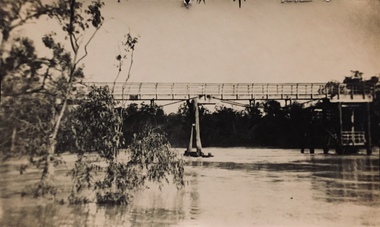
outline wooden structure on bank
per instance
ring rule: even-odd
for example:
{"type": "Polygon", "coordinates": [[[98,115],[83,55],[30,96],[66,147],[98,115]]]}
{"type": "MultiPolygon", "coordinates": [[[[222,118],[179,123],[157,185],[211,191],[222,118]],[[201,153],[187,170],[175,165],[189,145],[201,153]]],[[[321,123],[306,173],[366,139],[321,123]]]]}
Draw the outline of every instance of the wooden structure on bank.
{"type": "MultiPolygon", "coordinates": [[[[325,146],[323,149],[326,155],[331,148],[335,149],[337,154],[347,154],[356,152],[360,149],[366,149],[368,155],[372,153],[370,107],[370,102],[365,102],[361,100],[357,101],[353,99],[348,102],[347,101],[331,102],[332,100],[324,99],[320,108],[312,108],[313,113],[312,113],[309,126],[305,134],[306,134],[304,143],[308,144],[311,153],[314,153],[314,146],[315,132],[316,128],[322,128],[325,135],[325,146]]],[[[306,146],[306,145],[301,150],[302,154],[306,146]]]]}
{"type": "Polygon", "coordinates": [[[257,101],[270,100],[283,100],[285,103],[295,101],[323,101],[322,109],[314,109],[314,115],[310,121],[310,126],[308,135],[310,152],[314,154],[313,135],[313,129],[316,124],[321,124],[325,130],[327,139],[326,146],[323,150],[326,154],[331,147],[335,148],[338,154],[344,154],[352,150],[363,147],[367,148],[367,153],[371,154],[372,150],[370,122],[370,105],[373,100],[374,89],[365,83],[355,84],[306,83],[139,83],[133,82],[131,83],[86,83],[77,87],[79,91],[86,92],[88,85],[105,86],[112,87],[115,100],[126,101],[150,100],[151,102],[156,101],[187,101],[192,110],[192,124],[189,144],[187,148],[187,152],[192,152],[192,146],[195,140],[197,156],[203,156],[200,135],[198,104],[198,98],[237,101],[249,101],[249,105],[257,101]]]}

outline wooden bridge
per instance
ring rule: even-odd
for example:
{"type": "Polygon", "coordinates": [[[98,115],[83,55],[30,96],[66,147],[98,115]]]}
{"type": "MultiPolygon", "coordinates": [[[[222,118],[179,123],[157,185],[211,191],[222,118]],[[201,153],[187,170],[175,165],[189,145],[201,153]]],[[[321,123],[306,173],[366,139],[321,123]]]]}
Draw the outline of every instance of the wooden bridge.
{"type": "MultiPolygon", "coordinates": [[[[366,147],[368,155],[372,153],[372,149],[370,123],[370,104],[373,100],[374,96],[374,88],[365,83],[353,83],[349,84],[331,83],[144,83],[136,83],[138,82],[126,83],[99,82],[97,83],[85,83],[77,86],[78,95],[88,93],[88,89],[91,85],[100,86],[108,86],[111,90],[116,100],[123,101],[142,101],[146,100],[155,101],[172,101],[176,100],[183,101],[188,100],[193,119],[193,125],[191,129],[189,146],[185,154],[197,156],[206,156],[201,152],[202,146],[200,140],[200,134],[198,102],[199,98],[236,101],[263,101],[268,100],[303,101],[312,101],[323,100],[324,106],[320,109],[313,110],[322,113],[322,119],[327,119],[328,113],[332,113],[333,120],[329,122],[324,120],[318,123],[323,126],[329,139],[323,152],[328,153],[329,146],[335,148],[337,153],[342,154],[359,147],[366,147]],[[191,151],[194,138],[196,146],[196,152],[191,151]]],[[[313,136],[314,127],[316,118],[312,117],[309,124],[308,135],[304,140],[309,140],[310,153],[314,153],[313,136]]]]}
{"type": "Polygon", "coordinates": [[[349,85],[345,84],[313,83],[142,83],[138,82],[126,83],[99,82],[95,83],[85,83],[83,89],[90,85],[103,86],[109,86],[113,91],[114,98],[117,100],[185,100],[200,96],[209,98],[213,98],[223,100],[318,100],[327,98],[332,101],[363,102],[371,102],[373,98],[373,89],[364,85],[349,85]]]}

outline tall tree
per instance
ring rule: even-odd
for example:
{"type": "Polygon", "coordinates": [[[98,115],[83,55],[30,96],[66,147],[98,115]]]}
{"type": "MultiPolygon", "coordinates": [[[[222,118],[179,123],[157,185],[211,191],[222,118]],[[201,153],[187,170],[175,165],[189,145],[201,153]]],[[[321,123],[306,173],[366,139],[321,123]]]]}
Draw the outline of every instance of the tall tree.
{"type": "Polygon", "coordinates": [[[104,5],[99,1],[94,1],[88,4],[83,1],[71,0],[58,0],[44,5],[41,1],[24,0],[8,1],[1,1],[1,10],[2,18],[0,22],[2,35],[0,55],[1,67],[1,86],[2,106],[6,111],[2,110],[1,120],[10,124],[0,130],[7,132],[11,128],[11,138],[3,137],[2,145],[10,145],[12,149],[15,138],[25,141],[24,146],[18,148],[30,152],[32,163],[34,156],[38,158],[38,164],[43,166],[42,177],[38,188],[48,185],[52,179],[54,168],[57,135],[66,109],[69,101],[73,99],[75,89],[74,84],[84,78],[83,68],[80,64],[88,53],[87,47],[103,23],[103,19],[100,8],[104,5]],[[28,38],[18,36],[13,32],[15,28],[23,25],[29,21],[37,21],[42,16],[56,20],[64,35],[64,39],[56,34],[60,31],[54,31],[41,37],[43,44],[51,52],[50,56],[38,56],[33,41],[28,38]],[[16,113],[18,109],[23,110],[29,106],[33,111],[34,115],[16,113]],[[27,128],[28,134],[16,133],[23,127],[27,128]],[[30,144],[35,144],[31,147],[41,147],[40,152],[32,151],[30,144]],[[42,108],[49,110],[46,114],[41,116],[42,108]],[[86,31],[91,31],[90,38],[84,35],[86,31]],[[32,106],[28,104],[35,102],[39,104],[32,106]],[[17,119],[16,124],[11,122],[17,119]],[[65,43],[67,39],[69,48],[65,43]]]}
{"type": "MultiPolygon", "coordinates": [[[[83,203],[94,200],[100,204],[112,204],[116,205],[127,204],[132,200],[134,190],[142,189],[147,181],[151,181],[157,183],[161,186],[163,181],[169,182],[169,176],[173,177],[173,182],[180,188],[183,184],[183,161],[177,157],[177,154],[170,149],[170,144],[163,132],[154,126],[154,123],[146,124],[133,134],[127,151],[128,159],[118,159],[119,155],[120,142],[125,134],[120,130],[123,119],[120,110],[116,108],[116,103],[108,87],[92,87],[89,96],[89,101],[83,102],[74,112],[73,128],[75,136],[75,143],[79,157],[75,164],[75,168],[71,172],[75,182],[72,193],[69,199],[71,203],[83,203]],[[89,198],[88,194],[86,189],[96,190],[96,198],[89,198]],[[95,151],[90,155],[86,155],[89,151],[95,151]],[[91,161],[95,155],[97,161],[91,161]]],[[[160,115],[161,110],[153,106],[143,105],[141,109],[135,111],[135,115],[139,114],[143,120],[148,120],[155,116],[160,115]]],[[[129,109],[131,115],[135,106],[133,104],[129,109]]]]}

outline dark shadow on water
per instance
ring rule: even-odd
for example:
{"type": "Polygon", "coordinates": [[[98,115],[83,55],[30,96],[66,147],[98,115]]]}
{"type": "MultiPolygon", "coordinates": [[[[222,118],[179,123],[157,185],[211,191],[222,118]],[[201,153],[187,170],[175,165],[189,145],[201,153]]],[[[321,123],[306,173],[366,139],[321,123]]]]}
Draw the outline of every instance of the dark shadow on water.
{"type": "MultiPolygon", "coordinates": [[[[258,171],[283,171],[300,172],[309,171],[307,172],[315,171],[318,167],[312,164],[288,163],[245,163],[225,162],[204,162],[201,166],[208,168],[217,168],[229,170],[235,170],[258,171]]],[[[190,163],[191,166],[196,166],[199,164],[192,162],[194,163],[190,163]]]]}

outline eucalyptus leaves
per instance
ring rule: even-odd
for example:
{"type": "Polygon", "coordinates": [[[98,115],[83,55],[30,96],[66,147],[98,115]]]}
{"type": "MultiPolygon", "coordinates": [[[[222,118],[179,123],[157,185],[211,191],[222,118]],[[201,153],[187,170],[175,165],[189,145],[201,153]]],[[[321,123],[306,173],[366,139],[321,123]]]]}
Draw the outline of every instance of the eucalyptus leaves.
{"type": "Polygon", "coordinates": [[[120,143],[123,139],[122,129],[123,117],[123,111],[115,108],[116,103],[113,98],[108,87],[92,87],[87,101],[82,104],[75,110],[72,125],[78,156],[74,169],[71,172],[74,182],[73,189],[69,199],[71,203],[84,203],[94,201],[99,204],[110,204],[117,205],[128,204],[133,197],[133,192],[144,187],[147,181],[158,183],[160,187],[172,177],[175,184],[180,188],[183,184],[184,164],[182,160],[178,158],[177,154],[171,151],[169,142],[164,134],[160,131],[156,130],[152,127],[145,127],[139,134],[134,134],[131,145],[122,153],[120,153],[120,143]]]}

